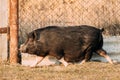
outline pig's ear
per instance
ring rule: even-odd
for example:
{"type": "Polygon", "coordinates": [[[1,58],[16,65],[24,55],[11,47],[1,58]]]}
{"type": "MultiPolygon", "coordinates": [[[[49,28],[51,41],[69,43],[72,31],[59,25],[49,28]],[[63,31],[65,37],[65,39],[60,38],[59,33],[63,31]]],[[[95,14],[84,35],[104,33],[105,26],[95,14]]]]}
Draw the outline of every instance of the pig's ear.
{"type": "Polygon", "coordinates": [[[37,40],[37,34],[34,30],[34,40],[37,40]]]}
{"type": "Polygon", "coordinates": [[[29,38],[29,35],[26,31],[25,36],[26,34],[26,42],[29,38]]]}
{"type": "Polygon", "coordinates": [[[26,36],[24,44],[26,44],[28,42],[29,38],[28,32],[27,34],[25,31],[25,38],[26,36]]]}
{"type": "Polygon", "coordinates": [[[28,40],[29,36],[28,33],[25,33],[28,40]]]}

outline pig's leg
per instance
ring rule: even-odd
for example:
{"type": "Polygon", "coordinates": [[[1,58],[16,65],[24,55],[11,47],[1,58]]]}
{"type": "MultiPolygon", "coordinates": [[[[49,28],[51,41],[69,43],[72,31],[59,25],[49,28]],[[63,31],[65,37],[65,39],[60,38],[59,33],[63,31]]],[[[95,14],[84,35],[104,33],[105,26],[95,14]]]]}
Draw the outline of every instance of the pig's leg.
{"type": "Polygon", "coordinates": [[[38,63],[39,64],[44,58],[45,57],[37,56],[36,55],[36,59],[35,64],[34,62],[31,66],[30,64],[30,67],[36,67],[38,63]]]}
{"type": "Polygon", "coordinates": [[[87,49],[89,50],[86,50],[85,56],[83,60],[80,62],[78,63],[83,64],[86,63],[84,62],[90,61],[90,60],[92,56],[92,53],[91,48],[91,47],[87,49]]]}
{"type": "Polygon", "coordinates": [[[113,63],[112,59],[108,56],[105,50],[102,49],[95,51],[101,56],[105,58],[106,58],[106,59],[109,63],[113,64],[113,63]]]}
{"type": "Polygon", "coordinates": [[[90,53],[89,53],[85,55],[85,59],[84,59],[80,62],[79,63],[79,64],[83,64],[91,59],[92,55],[91,51],[90,53]]]}
{"type": "Polygon", "coordinates": [[[68,62],[65,61],[63,57],[59,60],[66,68],[68,66],[68,62]]]}

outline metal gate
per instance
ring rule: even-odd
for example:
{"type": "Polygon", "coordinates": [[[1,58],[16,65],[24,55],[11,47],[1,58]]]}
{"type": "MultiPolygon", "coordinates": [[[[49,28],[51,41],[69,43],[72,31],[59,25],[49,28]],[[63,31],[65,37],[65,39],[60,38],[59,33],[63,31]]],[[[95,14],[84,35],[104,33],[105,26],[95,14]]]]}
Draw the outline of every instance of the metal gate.
{"type": "Polygon", "coordinates": [[[0,0],[0,63],[3,61],[7,61],[8,57],[8,47],[7,34],[8,18],[8,0],[0,0]]]}

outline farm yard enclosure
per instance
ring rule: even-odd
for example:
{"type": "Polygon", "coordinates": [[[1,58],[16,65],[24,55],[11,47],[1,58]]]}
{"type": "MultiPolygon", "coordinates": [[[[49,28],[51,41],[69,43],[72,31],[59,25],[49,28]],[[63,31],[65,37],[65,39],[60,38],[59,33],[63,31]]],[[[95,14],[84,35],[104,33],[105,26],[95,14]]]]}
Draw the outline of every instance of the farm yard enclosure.
{"type": "MultiPolygon", "coordinates": [[[[115,59],[119,59],[118,55],[120,55],[120,50],[119,52],[120,46],[119,47],[120,41],[119,43],[120,39],[116,37],[117,36],[115,35],[120,35],[120,0],[19,0],[19,9],[18,11],[19,15],[19,23],[18,21],[19,27],[19,44],[23,43],[25,40],[26,35],[25,34],[35,29],[49,25],[67,26],[68,25],[80,25],[84,24],[91,25],[95,26],[99,28],[104,27],[105,29],[104,35],[105,41],[104,48],[110,53],[116,53],[115,55],[115,59]],[[110,38],[114,35],[116,36],[112,37],[112,41],[110,38]],[[105,37],[109,35],[111,37],[105,37]]],[[[62,66],[54,66],[35,68],[24,67],[20,65],[13,66],[5,63],[5,64],[0,63],[0,74],[1,78],[0,79],[7,80],[58,80],[69,80],[73,79],[78,80],[119,80],[120,78],[119,74],[120,70],[120,64],[116,65],[114,65],[103,63],[91,62],[89,63],[83,64],[82,66],[78,65],[71,65],[66,68],[62,66]]],[[[2,17],[9,12],[6,12],[6,7],[2,2],[9,3],[5,1],[18,1],[18,0],[0,0],[0,25],[1,23],[2,24],[5,18],[6,17],[2,17]],[[1,12],[3,8],[5,11],[1,12]]],[[[4,39],[1,35],[3,36],[5,35],[1,34],[0,33],[0,40],[5,41],[3,42],[0,41],[0,47],[2,50],[3,48],[2,44],[6,46],[6,39],[4,39]]],[[[21,55],[24,57],[21,59],[26,59],[28,63],[31,58],[28,56],[21,55]],[[25,57],[30,58],[28,59],[25,57]]],[[[0,56],[1,58],[1,53],[4,53],[2,52],[4,51],[0,52],[0,56]]],[[[104,60],[99,57],[99,60],[104,60]]],[[[3,26],[2,27],[7,27],[7,25],[3,26]]],[[[0,28],[1,28],[1,24],[0,26],[0,28]]]]}
{"type": "MultiPolygon", "coordinates": [[[[119,6],[120,1],[118,0],[90,0],[92,1],[86,0],[35,0],[37,1],[31,0],[19,0],[18,12],[19,17],[18,21],[19,27],[19,44],[23,43],[25,40],[26,35],[25,34],[33,30],[38,28],[43,27],[50,25],[66,26],[70,25],[84,25],[82,24],[97,26],[95,27],[100,28],[104,27],[105,29],[104,35],[107,36],[115,36],[120,34],[120,4],[119,6]]],[[[3,7],[6,11],[6,7],[1,3],[0,8],[2,11],[3,7]]],[[[7,0],[2,0],[0,1],[8,4],[7,0]]],[[[0,23],[3,23],[2,20],[4,18],[0,19],[0,23]]],[[[18,1],[18,0],[10,0],[13,1],[18,1]]],[[[6,14],[10,12],[5,12],[6,14]]],[[[8,5],[7,9],[9,7],[8,5]]],[[[4,12],[5,11],[1,12],[4,13],[4,12]]]]}
{"type": "MultiPolygon", "coordinates": [[[[51,25],[66,26],[83,25],[83,24],[88,25],[92,25],[97,27],[98,28],[105,28],[104,35],[106,36],[118,36],[120,33],[120,9],[119,11],[120,4],[119,6],[120,1],[118,0],[90,0],[92,1],[86,0],[48,0],[37,0],[36,2],[33,0],[27,1],[29,0],[19,0],[19,23],[20,31],[19,29],[20,37],[20,43],[23,43],[25,40],[25,34],[35,29],[40,28],[51,25]]],[[[114,51],[119,51],[117,47],[112,47],[114,46],[112,45],[117,42],[110,43],[106,42],[110,40],[106,40],[105,39],[105,43],[104,48],[108,51],[110,55],[114,53],[112,48],[111,47],[114,48],[114,51]],[[117,50],[115,49],[117,48],[117,50]],[[109,45],[111,46],[108,46],[109,45]]],[[[98,59],[105,61],[104,59],[99,57],[98,59]]],[[[119,53],[118,53],[114,55],[119,55],[119,53]]],[[[118,59],[118,57],[113,58],[116,59],[118,59]]],[[[120,44],[119,42],[116,44],[120,44]]],[[[109,37],[107,38],[109,39],[109,37]]],[[[117,37],[113,37],[115,38],[117,37]]],[[[117,40],[119,40],[118,38],[117,40]]]]}

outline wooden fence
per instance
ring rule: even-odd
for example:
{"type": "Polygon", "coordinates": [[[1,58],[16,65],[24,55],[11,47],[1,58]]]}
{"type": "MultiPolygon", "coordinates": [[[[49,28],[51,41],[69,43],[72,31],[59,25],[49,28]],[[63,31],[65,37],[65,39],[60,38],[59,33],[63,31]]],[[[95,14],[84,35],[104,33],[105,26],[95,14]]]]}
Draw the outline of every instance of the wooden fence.
{"type": "Polygon", "coordinates": [[[11,64],[15,64],[18,63],[18,42],[19,44],[18,39],[18,0],[0,0],[0,33],[1,31],[0,35],[3,35],[1,36],[0,37],[0,56],[1,54],[0,58],[1,58],[3,62],[4,58],[3,60],[4,57],[7,61],[9,57],[9,60],[11,64]],[[9,41],[9,45],[8,43],[9,41]],[[8,50],[9,48],[9,52],[8,50]],[[5,28],[6,27],[8,28],[5,28]],[[10,38],[7,38],[8,37],[10,38]]]}

